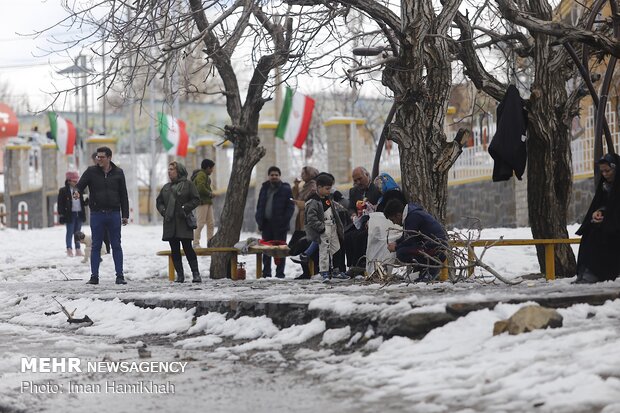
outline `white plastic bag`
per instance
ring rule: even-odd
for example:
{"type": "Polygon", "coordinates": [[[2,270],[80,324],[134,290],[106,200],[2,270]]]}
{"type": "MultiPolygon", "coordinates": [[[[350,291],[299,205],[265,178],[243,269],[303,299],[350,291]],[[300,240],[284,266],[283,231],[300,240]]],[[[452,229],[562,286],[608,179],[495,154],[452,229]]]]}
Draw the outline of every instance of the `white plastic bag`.
{"type": "MultiPolygon", "coordinates": [[[[366,270],[369,275],[375,271],[375,266],[377,262],[392,262],[396,257],[396,253],[390,252],[387,248],[388,242],[395,242],[402,234],[402,227],[393,223],[384,216],[383,212],[374,212],[369,214],[368,229],[368,237],[366,255],[366,270]],[[388,236],[388,228],[393,228],[389,232],[389,239],[388,236]],[[393,229],[398,228],[398,230],[393,229]]],[[[392,266],[385,269],[390,273],[392,266]]]]}

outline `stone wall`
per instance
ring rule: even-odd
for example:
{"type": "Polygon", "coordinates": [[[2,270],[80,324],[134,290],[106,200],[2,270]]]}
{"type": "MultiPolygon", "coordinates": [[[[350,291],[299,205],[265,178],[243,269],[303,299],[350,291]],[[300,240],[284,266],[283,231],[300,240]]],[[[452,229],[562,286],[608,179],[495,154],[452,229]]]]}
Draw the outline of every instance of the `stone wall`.
{"type": "MultiPolygon", "coordinates": [[[[515,179],[499,182],[492,182],[490,178],[487,180],[458,185],[450,185],[448,189],[447,223],[448,227],[464,228],[467,224],[465,217],[475,217],[479,219],[483,228],[496,227],[520,227],[529,226],[527,203],[527,183],[525,177],[522,182],[515,179]]],[[[574,181],[571,202],[569,206],[567,223],[571,224],[582,221],[583,217],[587,210],[594,194],[594,185],[591,177],[574,181]]]]}
{"type": "Polygon", "coordinates": [[[448,187],[447,215],[447,227],[465,228],[471,226],[466,217],[478,218],[483,228],[490,227],[517,227],[517,222],[515,196],[515,185],[514,180],[500,182],[482,181],[448,187]]]}
{"type": "Polygon", "coordinates": [[[568,223],[581,223],[589,207],[595,192],[595,185],[592,177],[589,178],[577,180],[573,182],[573,187],[570,206],[568,212],[568,223]]]}

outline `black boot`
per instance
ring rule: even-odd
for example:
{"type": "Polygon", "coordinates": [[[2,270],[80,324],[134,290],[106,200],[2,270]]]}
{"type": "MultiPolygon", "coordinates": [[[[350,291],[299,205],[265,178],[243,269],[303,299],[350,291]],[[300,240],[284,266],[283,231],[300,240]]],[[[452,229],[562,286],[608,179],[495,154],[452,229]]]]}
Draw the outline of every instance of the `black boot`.
{"type": "Polygon", "coordinates": [[[202,281],[198,267],[198,263],[197,258],[196,259],[188,260],[188,262],[192,272],[192,282],[195,283],[201,283],[202,281]]]}
{"type": "Polygon", "coordinates": [[[180,283],[184,283],[185,279],[184,278],[184,274],[182,271],[181,273],[177,273],[177,277],[175,281],[175,282],[180,283]]]}
{"type": "Polygon", "coordinates": [[[91,274],[90,280],[85,284],[90,284],[95,285],[99,284],[99,280],[98,276],[92,276],[91,274]]]}

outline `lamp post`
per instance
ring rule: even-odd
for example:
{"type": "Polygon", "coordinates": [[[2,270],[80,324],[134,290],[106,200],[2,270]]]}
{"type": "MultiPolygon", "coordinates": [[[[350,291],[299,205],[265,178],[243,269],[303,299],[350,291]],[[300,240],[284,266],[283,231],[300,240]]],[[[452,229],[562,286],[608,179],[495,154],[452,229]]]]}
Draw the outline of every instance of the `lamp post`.
{"type": "MultiPolygon", "coordinates": [[[[81,85],[83,94],[82,98],[84,105],[84,127],[81,129],[87,134],[88,126],[88,105],[87,82],[86,75],[91,72],[86,66],[86,56],[80,54],[75,60],[73,65],[59,71],[56,73],[63,75],[72,75],[83,80],[81,85]]],[[[80,115],[80,101],[78,91],[79,85],[76,84],[75,91],[76,89],[76,125],[80,125],[79,113],[80,115]]],[[[78,146],[79,153],[80,155],[76,162],[79,167],[79,160],[83,160],[83,147],[78,146]]],[[[80,136],[78,132],[78,137],[80,136]]]]}
{"type": "MultiPolygon", "coordinates": [[[[379,175],[379,164],[385,142],[387,138],[388,128],[391,123],[398,105],[395,99],[392,105],[384,124],[377,146],[373,163],[371,178],[371,183],[379,175]]],[[[356,56],[372,57],[391,50],[390,46],[380,46],[376,47],[359,47],[352,50],[353,54],[356,56]]]]}

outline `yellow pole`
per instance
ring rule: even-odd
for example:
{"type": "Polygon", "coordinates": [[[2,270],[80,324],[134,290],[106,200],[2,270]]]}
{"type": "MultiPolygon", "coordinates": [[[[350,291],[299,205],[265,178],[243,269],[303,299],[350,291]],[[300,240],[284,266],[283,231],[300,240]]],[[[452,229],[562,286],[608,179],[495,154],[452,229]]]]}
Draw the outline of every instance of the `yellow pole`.
{"type": "Polygon", "coordinates": [[[258,279],[262,278],[262,255],[263,254],[259,253],[257,254],[256,255],[256,278],[258,279]]]}
{"type": "Polygon", "coordinates": [[[231,260],[230,259],[231,267],[231,279],[233,280],[237,280],[237,255],[236,253],[232,253],[231,260]]]}
{"type": "Polygon", "coordinates": [[[449,277],[449,273],[447,265],[447,259],[443,262],[444,265],[441,269],[439,280],[442,281],[447,281],[449,277]]]}
{"type": "Polygon", "coordinates": [[[554,250],[554,244],[545,244],[545,257],[546,279],[549,280],[555,280],[555,273],[554,250]]]}
{"type": "Polygon", "coordinates": [[[172,257],[170,254],[169,259],[168,265],[169,277],[169,281],[174,282],[175,280],[175,271],[173,263],[172,257]]]}

